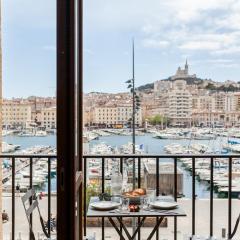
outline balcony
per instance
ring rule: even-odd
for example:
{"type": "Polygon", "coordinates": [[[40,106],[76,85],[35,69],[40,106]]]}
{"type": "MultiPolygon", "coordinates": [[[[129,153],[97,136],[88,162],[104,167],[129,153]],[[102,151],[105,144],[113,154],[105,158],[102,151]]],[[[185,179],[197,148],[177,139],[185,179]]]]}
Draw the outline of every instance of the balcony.
{"type": "MultiPolygon", "coordinates": [[[[84,167],[84,199],[83,203],[84,211],[84,235],[91,235],[96,234],[96,239],[119,239],[117,232],[112,228],[107,219],[101,218],[90,220],[86,215],[90,196],[96,196],[100,193],[109,192],[110,177],[107,173],[108,165],[110,160],[121,173],[135,160],[136,166],[136,187],[147,187],[155,190],[157,196],[162,195],[170,195],[178,202],[180,207],[186,212],[187,217],[181,218],[180,220],[175,217],[166,219],[163,224],[159,227],[153,239],[184,239],[188,236],[194,235],[211,236],[217,236],[219,240],[224,230],[228,233],[233,233],[235,224],[239,214],[239,201],[234,194],[236,189],[232,190],[233,184],[233,166],[239,155],[134,155],[86,155],[83,157],[84,167]],[[227,170],[228,175],[227,198],[220,199],[215,197],[215,171],[218,171],[215,164],[216,159],[223,160],[228,163],[227,170]],[[202,157],[209,159],[208,177],[209,175],[209,197],[205,199],[199,198],[196,194],[196,184],[199,178],[199,169],[196,164],[202,157]],[[191,185],[186,187],[192,190],[189,191],[191,196],[183,197],[182,186],[185,183],[181,177],[181,169],[182,159],[186,164],[186,158],[191,172],[191,185]],[[98,164],[105,171],[99,171],[99,174],[95,174],[94,178],[96,186],[98,186],[97,191],[89,191],[90,181],[94,182],[89,173],[90,162],[98,164]],[[168,170],[168,182],[164,182],[163,173],[161,170],[162,164],[167,165],[171,166],[168,170]],[[151,178],[146,177],[146,164],[151,164],[152,167],[151,178]]],[[[56,200],[57,196],[53,190],[56,186],[56,179],[54,178],[56,167],[57,155],[1,155],[1,159],[7,159],[10,164],[8,171],[3,171],[3,207],[9,215],[9,221],[3,224],[4,239],[10,239],[14,240],[29,239],[29,224],[26,218],[21,198],[26,190],[33,187],[38,192],[38,200],[42,217],[47,223],[46,228],[49,234],[55,239],[57,235],[56,231],[50,231],[50,222],[51,214],[56,217],[56,200]],[[41,192],[37,178],[37,169],[40,165],[46,172],[46,193],[41,197],[39,194],[41,192]],[[25,185],[21,187],[22,194],[16,191],[18,173],[24,169],[25,175],[25,185]]],[[[41,228],[38,213],[31,214],[31,221],[36,239],[43,239],[44,235],[41,228]]],[[[156,219],[151,218],[140,228],[138,239],[146,239],[156,219]]],[[[239,239],[239,231],[238,229],[233,239],[239,239]]],[[[131,233],[131,222],[125,224],[131,233]]],[[[132,183],[132,175],[128,175],[129,182],[132,183]]]]}
{"type": "MultiPolygon", "coordinates": [[[[44,221],[46,222],[46,229],[49,235],[56,237],[56,231],[50,231],[50,222],[51,214],[57,217],[56,210],[56,175],[57,159],[56,155],[1,155],[0,157],[4,162],[5,167],[3,170],[3,186],[2,208],[8,214],[9,220],[3,223],[3,240],[19,240],[30,239],[29,225],[22,201],[22,197],[28,189],[35,189],[37,193],[36,195],[39,203],[40,211],[44,221]]],[[[44,239],[45,236],[41,227],[39,215],[36,208],[30,216],[30,222],[33,226],[33,230],[36,239],[44,239]]]]}
{"type": "MultiPolygon", "coordinates": [[[[234,155],[186,155],[188,156],[179,155],[108,155],[100,156],[84,155],[84,232],[86,236],[95,233],[98,239],[119,239],[118,234],[111,226],[107,219],[103,218],[99,218],[94,220],[88,219],[86,215],[88,207],[89,196],[96,196],[109,190],[110,182],[110,178],[108,174],[107,165],[109,161],[113,161],[115,166],[122,172],[131,161],[135,160],[136,164],[136,187],[146,187],[154,188],[157,196],[164,194],[170,195],[178,202],[180,207],[186,212],[187,216],[180,219],[175,218],[168,218],[165,223],[157,230],[156,235],[153,239],[187,239],[187,236],[198,235],[206,237],[211,237],[215,236],[219,239],[225,239],[220,237],[226,232],[226,240],[228,233],[233,233],[235,224],[240,212],[237,206],[239,202],[232,190],[232,183],[233,177],[232,173],[234,161],[240,156],[234,155]],[[227,169],[228,179],[226,198],[221,199],[215,197],[215,193],[216,188],[215,181],[215,171],[217,171],[215,164],[216,159],[222,160],[228,163],[227,169]],[[205,183],[209,188],[209,197],[202,199],[196,195],[196,184],[199,178],[199,167],[196,168],[196,163],[203,157],[209,159],[209,166],[207,170],[209,178],[205,183]],[[179,177],[179,169],[181,169],[182,161],[188,158],[188,166],[190,170],[191,178],[191,184],[184,187],[190,189],[190,196],[184,197],[181,191],[181,188],[184,181],[179,177]],[[91,176],[87,175],[90,161],[100,165],[102,170],[95,177],[96,191],[89,191],[89,179],[91,176]],[[172,167],[170,176],[167,183],[162,178],[160,169],[162,163],[167,161],[172,167]],[[146,173],[145,164],[150,161],[154,164],[153,168],[155,172],[151,179],[151,184],[146,183],[146,173]],[[162,190],[167,185],[168,190],[162,190]]],[[[152,219],[140,228],[138,239],[147,239],[149,233],[154,225],[155,219],[152,219]]],[[[238,230],[232,239],[239,239],[239,230],[238,230]]],[[[131,233],[131,223],[126,225],[131,233]]],[[[129,182],[132,182],[132,176],[129,175],[129,182]]],[[[121,227],[119,231],[123,231],[121,227]]]]}

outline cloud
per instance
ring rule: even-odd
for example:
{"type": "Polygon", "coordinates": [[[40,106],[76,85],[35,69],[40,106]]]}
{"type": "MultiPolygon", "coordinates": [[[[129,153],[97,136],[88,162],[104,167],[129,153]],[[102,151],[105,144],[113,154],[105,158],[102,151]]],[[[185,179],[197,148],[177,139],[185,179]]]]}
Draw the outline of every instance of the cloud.
{"type": "Polygon", "coordinates": [[[186,56],[191,56],[191,62],[200,59],[204,62],[210,65],[219,66],[236,67],[235,62],[240,61],[240,0],[176,0],[161,1],[157,0],[121,0],[123,1],[115,0],[85,0],[85,10],[92,9],[85,16],[85,21],[90,32],[101,32],[101,34],[122,34],[121,38],[126,38],[135,34],[137,42],[142,43],[138,46],[144,48],[150,51],[159,49],[168,53],[168,57],[178,61],[186,56]]]}
{"type": "Polygon", "coordinates": [[[191,42],[187,42],[183,44],[179,47],[180,49],[189,50],[215,50],[219,49],[220,45],[219,43],[208,41],[189,41],[191,42]]]}
{"type": "Polygon", "coordinates": [[[164,48],[168,46],[169,46],[170,42],[169,44],[169,41],[164,40],[148,39],[144,39],[142,43],[144,47],[151,48],[164,48]]]}
{"type": "Polygon", "coordinates": [[[240,44],[239,46],[237,45],[235,46],[229,46],[229,47],[224,49],[220,49],[211,53],[213,55],[234,55],[238,54],[236,55],[240,54],[240,44]]]}

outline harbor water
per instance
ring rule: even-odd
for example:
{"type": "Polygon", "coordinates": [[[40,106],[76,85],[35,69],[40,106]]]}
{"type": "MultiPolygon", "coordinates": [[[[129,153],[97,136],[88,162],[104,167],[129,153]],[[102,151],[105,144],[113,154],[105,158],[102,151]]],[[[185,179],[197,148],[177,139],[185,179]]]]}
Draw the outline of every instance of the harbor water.
{"type": "MultiPolygon", "coordinates": [[[[40,146],[38,145],[45,146],[50,146],[54,148],[56,148],[56,135],[51,134],[53,135],[48,135],[44,137],[30,136],[32,137],[22,137],[15,135],[8,135],[3,137],[3,141],[8,143],[9,144],[19,145],[21,146],[20,150],[21,150],[35,146],[40,146]]],[[[56,190],[56,179],[55,177],[51,179],[51,189],[54,193],[56,190]]],[[[47,192],[48,190],[48,183],[47,180],[43,187],[42,191],[47,192]]]]}
{"type": "MultiPolygon", "coordinates": [[[[191,140],[181,139],[177,140],[161,139],[152,138],[152,134],[144,134],[146,135],[136,137],[136,144],[141,145],[146,153],[153,154],[164,154],[164,146],[174,143],[181,144],[179,145],[187,146],[194,143],[198,143],[205,144],[211,147],[215,151],[220,151],[223,143],[226,142],[226,138],[218,137],[214,140],[191,140]]],[[[129,142],[132,140],[131,136],[126,136],[113,135],[109,136],[99,137],[99,139],[91,141],[90,147],[96,144],[102,143],[102,142],[113,147],[119,147],[129,142]]],[[[180,162],[179,165],[183,172],[183,194],[187,197],[192,197],[192,177],[189,172],[182,168],[180,162]]],[[[196,181],[196,193],[197,197],[202,198],[209,198],[210,194],[208,184],[201,182],[196,181]]],[[[167,162],[172,161],[171,159],[162,159],[161,161],[167,162]]]]}
{"type": "MultiPolygon", "coordinates": [[[[153,138],[151,134],[144,134],[146,135],[136,137],[136,144],[141,145],[146,153],[153,154],[164,154],[164,146],[174,143],[186,146],[193,143],[200,143],[205,144],[211,147],[215,151],[220,150],[223,143],[226,142],[226,139],[222,137],[218,137],[214,140],[189,140],[183,139],[175,140],[163,139],[159,139],[153,138]]],[[[21,149],[23,149],[34,146],[39,145],[43,145],[47,146],[56,147],[56,135],[50,135],[43,137],[20,137],[15,135],[3,136],[3,141],[12,144],[21,145],[21,149]]],[[[94,140],[89,143],[90,147],[96,144],[105,143],[113,147],[119,147],[131,141],[131,136],[110,135],[110,136],[99,137],[99,140],[94,140]]],[[[191,197],[192,183],[192,178],[189,172],[182,168],[183,172],[184,179],[183,188],[183,194],[187,197],[191,197]]],[[[196,181],[196,193],[199,198],[209,198],[209,194],[208,185],[201,182],[196,181]]],[[[55,191],[56,189],[56,181],[55,177],[52,181],[52,190],[55,191]]],[[[170,159],[164,159],[160,161],[173,161],[170,159]]],[[[44,191],[47,190],[47,184],[46,182],[44,191]]],[[[178,165],[181,167],[181,164],[178,165]]]]}

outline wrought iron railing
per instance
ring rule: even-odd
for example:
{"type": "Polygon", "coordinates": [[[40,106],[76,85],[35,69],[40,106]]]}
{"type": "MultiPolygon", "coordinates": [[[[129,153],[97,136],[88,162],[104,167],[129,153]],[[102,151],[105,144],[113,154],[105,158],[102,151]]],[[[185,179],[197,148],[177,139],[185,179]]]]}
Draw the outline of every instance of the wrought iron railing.
{"type": "MultiPolygon", "coordinates": [[[[205,234],[213,237],[214,219],[213,209],[214,205],[214,159],[226,159],[228,162],[228,199],[227,197],[228,205],[228,225],[227,227],[228,237],[230,237],[232,232],[232,169],[232,165],[233,159],[239,159],[240,157],[239,155],[211,155],[207,154],[195,155],[131,155],[116,155],[86,155],[83,157],[84,163],[84,233],[86,236],[87,228],[87,201],[86,197],[87,193],[87,164],[90,159],[99,159],[101,162],[101,169],[105,169],[105,159],[113,159],[119,162],[120,170],[121,174],[123,170],[123,164],[124,160],[129,159],[134,159],[137,163],[137,186],[141,188],[141,161],[144,159],[155,159],[156,165],[156,195],[158,196],[160,192],[159,181],[160,176],[159,171],[160,162],[166,159],[172,159],[173,161],[174,187],[173,196],[176,202],[178,200],[177,191],[178,180],[177,179],[177,172],[178,162],[180,159],[187,158],[191,159],[192,165],[192,183],[191,206],[192,210],[191,235],[196,235],[196,168],[195,163],[197,159],[204,158],[209,159],[210,182],[209,187],[209,197],[210,205],[209,218],[210,222],[209,229],[205,234]]],[[[101,193],[104,193],[105,189],[105,171],[101,171],[100,177],[101,179],[101,193]]],[[[177,240],[177,230],[178,228],[177,219],[175,216],[174,221],[174,240],[177,240]]],[[[101,221],[102,235],[102,239],[105,239],[104,217],[101,221]]],[[[159,239],[159,233],[157,230],[156,235],[156,239],[159,239]]],[[[141,235],[139,231],[138,239],[141,239],[141,235]]]]}
{"type": "MultiPolygon", "coordinates": [[[[33,184],[34,164],[38,161],[43,160],[47,160],[47,175],[46,179],[47,185],[47,199],[48,197],[47,204],[47,230],[49,235],[51,236],[51,225],[50,227],[51,220],[50,222],[51,216],[51,184],[51,164],[52,160],[57,159],[56,155],[44,154],[38,155],[40,154],[32,155],[17,155],[3,154],[5,155],[0,155],[0,159],[4,160],[5,159],[9,159],[11,163],[7,174],[3,172],[2,178],[3,182],[3,187],[4,189],[4,184],[8,181],[12,181],[11,187],[11,191],[12,209],[10,218],[11,226],[11,239],[13,240],[17,239],[16,228],[16,206],[15,204],[16,200],[15,195],[16,197],[16,188],[17,186],[15,177],[16,173],[21,172],[21,170],[28,168],[29,170],[29,189],[34,188],[33,184]],[[16,165],[16,160],[19,159],[22,161],[22,165],[16,165]]],[[[31,224],[32,224],[34,220],[32,215],[31,213],[30,220],[31,224]]],[[[23,216],[23,220],[24,218],[26,216],[23,216]]]]}

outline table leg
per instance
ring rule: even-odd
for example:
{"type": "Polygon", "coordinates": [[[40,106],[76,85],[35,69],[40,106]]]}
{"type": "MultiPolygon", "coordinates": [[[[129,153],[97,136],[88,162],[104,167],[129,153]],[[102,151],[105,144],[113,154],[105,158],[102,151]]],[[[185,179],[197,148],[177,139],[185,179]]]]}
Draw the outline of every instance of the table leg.
{"type": "Polygon", "coordinates": [[[109,220],[112,225],[115,229],[119,235],[121,240],[125,240],[124,235],[123,237],[122,233],[118,228],[116,224],[111,217],[108,217],[109,220]]]}
{"type": "Polygon", "coordinates": [[[132,236],[130,235],[126,227],[123,223],[121,218],[119,217],[117,217],[118,222],[119,222],[127,236],[129,240],[133,240],[136,236],[136,234],[137,234],[139,230],[142,226],[146,218],[147,217],[143,217],[137,227],[132,236]]]}
{"type": "Polygon", "coordinates": [[[122,219],[122,218],[117,217],[118,222],[119,222],[122,229],[123,229],[127,236],[129,240],[133,239],[132,238],[127,229],[125,225],[123,224],[122,219]]]}
{"type": "Polygon", "coordinates": [[[132,240],[133,240],[138,232],[142,226],[146,218],[147,217],[143,217],[138,225],[138,226],[134,233],[133,232],[132,240]]]}
{"type": "Polygon", "coordinates": [[[162,218],[159,218],[154,228],[147,239],[147,240],[151,240],[153,236],[159,227],[164,218],[165,217],[160,217],[162,218]]]}

